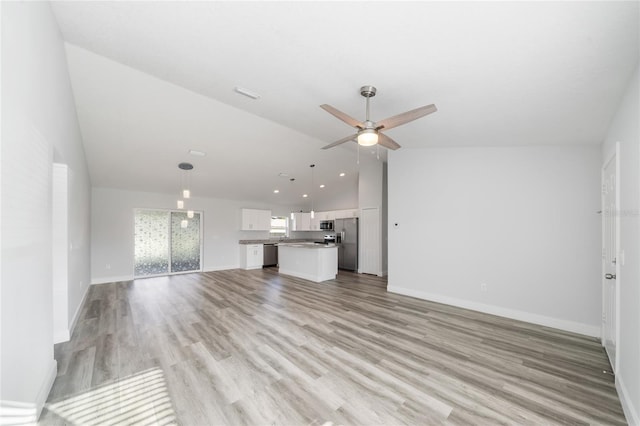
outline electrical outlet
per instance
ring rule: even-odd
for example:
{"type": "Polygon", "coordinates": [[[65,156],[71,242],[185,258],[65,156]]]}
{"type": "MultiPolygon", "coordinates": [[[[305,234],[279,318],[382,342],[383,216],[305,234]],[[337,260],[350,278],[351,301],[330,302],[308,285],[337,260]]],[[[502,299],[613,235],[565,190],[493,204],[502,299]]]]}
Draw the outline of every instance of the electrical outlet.
{"type": "Polygon", "coordinates": [[[483,292],[487,292],[487,284],[485,283],[481,283],[480,286],[481,291],[483,292]]]}
{"type": "Polygon", "coordinates": [[[111,269],[111,265],[110,264],[106,264],[105,267],[108,271],[109,270],[111,269]]]}

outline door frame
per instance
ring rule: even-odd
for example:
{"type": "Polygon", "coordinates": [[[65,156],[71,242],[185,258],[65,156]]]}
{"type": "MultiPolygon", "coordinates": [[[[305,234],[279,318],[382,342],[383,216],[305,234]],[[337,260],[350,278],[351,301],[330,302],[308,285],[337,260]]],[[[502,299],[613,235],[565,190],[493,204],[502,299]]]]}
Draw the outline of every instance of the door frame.
{"type": "MultiPolygon", "coordinates": [[[[615,255],[616,259],[615,272],[616,277],[614,285],[615,287],[615,316],[614,320],[615,330],[615,360],[609,360],[612,364],[613,373],[618,372],[619,362],[620,330],[620,264],[619,260],[620,248],[620,219],[619,215],[620,209],[620,143],[616,141],[614,151],[608,155],[601,168],[601,211],[602,215],[601,226],[601,244],[602,248],[601,271],[601,296],[602,300],[601,311],[603,321],[601,324],[601,345],[605,348],[605,329],[604,320],[606,312],[605,301],[605,290],[607,281],[605,278],[605,264],[606,260],[604,255],[605,251],[605,197],[602,189],[605,184],[605,168],[613,161],[615,161],[615,204],[613,213],[616,217],[614,233],[615,233],[615,255]]],[[[608,359],[609,353],[605,350],[608,359]]]]}

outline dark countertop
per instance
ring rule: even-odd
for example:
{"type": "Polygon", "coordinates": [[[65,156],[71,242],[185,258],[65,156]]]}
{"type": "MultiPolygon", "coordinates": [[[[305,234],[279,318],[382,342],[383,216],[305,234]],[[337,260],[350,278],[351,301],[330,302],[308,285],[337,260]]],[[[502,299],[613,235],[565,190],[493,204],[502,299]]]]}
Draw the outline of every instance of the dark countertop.
{"type": "Polygon", "coordinates": [[[243,245],[254,244],[270,244],[286,243],[290,243],[313,242],[321,240],[305,239],[292,239],[286,238],[288,239],[265,239],[243,240],[239,240],[239,244],[243,245]]]}

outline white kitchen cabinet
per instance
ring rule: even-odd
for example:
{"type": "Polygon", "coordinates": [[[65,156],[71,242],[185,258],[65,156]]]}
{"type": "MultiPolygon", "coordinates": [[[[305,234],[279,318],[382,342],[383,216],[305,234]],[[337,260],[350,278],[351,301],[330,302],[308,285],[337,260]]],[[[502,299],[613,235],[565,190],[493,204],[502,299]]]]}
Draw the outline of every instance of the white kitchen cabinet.
{"type": "Polygon", "coordinates": [[[344,210],[337,210],[333,213],[335,213],[335,219],[351,218],[358,217],[358,209],[348,209],[344,210]]]}
{"type": "Polygon", "coordinates": [[[247,209],[241,209],[242,220],[241,223],[241,230],[258,231],[269,231],[271,228],[271,210],[247,209]]]}
{"type": "Polygon", "coordinates": [[[263,264],[264,244],[240,244],[240,268],[247,270],[253,269],[257,269],[262,268],[263,264]]]}
{"type": "Polygon", "coordinates": [[[315,213],[313,218],[310,219],[310,230],[315,231],[319,231],[320,229],[320,221],[324,219],[322,219],[320,218],[318,213],[315,213]]]}
{"type": "Polygon", "coordinates": [[[311,220],[310,213],[299,212],[297,213],[293,213],[293,221],[291,229],[293,231],[311,231],[311,220]]]}
{"type": "Polygon", "coordinates": [[[315,212],[315,216],[318,221],[329,220],[333,219],[329,217],[331,212],[327,211],[321,211],[319,212],[315,212]]]}

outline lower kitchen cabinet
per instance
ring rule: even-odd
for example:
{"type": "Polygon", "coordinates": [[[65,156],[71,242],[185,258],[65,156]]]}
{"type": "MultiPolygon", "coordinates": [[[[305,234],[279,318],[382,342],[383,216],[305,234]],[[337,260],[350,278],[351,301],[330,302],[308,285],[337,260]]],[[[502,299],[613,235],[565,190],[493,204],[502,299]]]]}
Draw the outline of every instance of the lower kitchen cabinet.
{"type": "Polygon", "coordinates": [[[263,244],[240,244],[240,268],[247,270],[253,269],[257,269],[262,268],[263,264],[263,258],[264,248],[263,244]]]}

